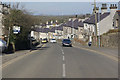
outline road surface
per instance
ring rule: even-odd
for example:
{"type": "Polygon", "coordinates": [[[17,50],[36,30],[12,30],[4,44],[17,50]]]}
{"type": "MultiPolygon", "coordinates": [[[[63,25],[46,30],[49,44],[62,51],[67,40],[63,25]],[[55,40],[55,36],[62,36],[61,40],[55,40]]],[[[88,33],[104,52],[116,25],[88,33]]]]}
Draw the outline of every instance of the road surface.
{"type": "Polygon", "coordinates": [[[55,43],[56,44],[47,43],[44,47],[38,50],[34,51],[30,54],[15,60],[11,62],[4,67],[3,67],[2,71],[3,73],[2,77],[5,78],[117,78],[118,76],[118,62],[114,60],[111,58],[86,50],[80,49],[81,48],[71,47],[62,47],[61,44],[55,43]]]}

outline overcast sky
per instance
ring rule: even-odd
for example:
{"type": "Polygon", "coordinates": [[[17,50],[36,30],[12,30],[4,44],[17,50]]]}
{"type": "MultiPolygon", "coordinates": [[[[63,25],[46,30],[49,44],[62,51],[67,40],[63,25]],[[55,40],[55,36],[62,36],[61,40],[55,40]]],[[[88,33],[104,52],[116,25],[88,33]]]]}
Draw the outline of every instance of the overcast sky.
{"type": "MultiPolygon", "coordinates": [[[[92,13],[93,7],[93,2],[21,2],[20,4],[24,6],[25,6],[26,9],[32,12],[33,12],[34,15],[70,15],[81,14],[92,13]]],[[[100,4],[98,4],[96,5],[101,6],[102,3],[98,3],[100,4]]]]}

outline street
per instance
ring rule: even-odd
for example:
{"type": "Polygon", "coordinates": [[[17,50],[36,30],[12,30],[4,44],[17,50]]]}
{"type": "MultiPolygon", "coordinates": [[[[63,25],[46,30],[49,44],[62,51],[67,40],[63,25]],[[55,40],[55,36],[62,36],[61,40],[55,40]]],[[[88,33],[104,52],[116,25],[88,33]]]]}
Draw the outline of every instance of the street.
{"type": "Polygon", "coordinates": [[[6,66],[4,68],[4,65],[2,71],[3,75],[3,78],[117,78],[118,76],[118,62],[114,60],[111,58],[86,50],[81,49],[73,46],[74,47],[61,47],[63,46],[59,43],[51,44],[53,43],[47,43],[44,47],[39,49],[35,51],[34,51],[30,54],[15,60],[11,62],[6,66]]]}

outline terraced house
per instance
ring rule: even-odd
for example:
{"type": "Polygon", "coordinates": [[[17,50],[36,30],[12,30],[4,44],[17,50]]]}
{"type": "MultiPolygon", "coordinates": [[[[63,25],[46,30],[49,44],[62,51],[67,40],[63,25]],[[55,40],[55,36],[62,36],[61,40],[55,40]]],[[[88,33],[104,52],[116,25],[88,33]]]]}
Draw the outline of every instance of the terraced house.
{"type": "Polygon", "coordinates": [[[101,12],[98,11],[96,15],[97,15],[97,32],[96,34],[95,25],[95,14],[94,14],[89,18],[84,21],[84,28],[86,31],[86,33],[87,31],[89,36],[93,36],[93,35],[97,34],[98,36],[103,34],[107,32],[111,29],[114,29],[113,24],[113,18],[115,14],[117,9],[117,5],[115,4],[111,4],[109,8],[110,8],[110,12],[108,12],[108,9],[107,4],[103,4],[102,3],[101,12]]]}

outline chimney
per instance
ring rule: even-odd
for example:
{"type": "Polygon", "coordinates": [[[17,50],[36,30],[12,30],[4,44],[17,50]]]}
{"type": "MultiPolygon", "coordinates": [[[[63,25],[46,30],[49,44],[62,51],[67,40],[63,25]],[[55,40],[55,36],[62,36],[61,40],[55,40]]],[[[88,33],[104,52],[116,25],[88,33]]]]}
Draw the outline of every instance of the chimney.
{"type": "Polygon", "coordinates": [[[102,4],[101,11],[102,14],[108,12],[107,9],[107,4],[105,3],[106,4],[102,4]]]}
{"type": "MultiPolygon", "coordinates": [[[[99,7],[96,7],[96,13],[99,13],[99,7]]],[[[93,15],[95,12],[95,7],[93,10],[93,15]]]]}
{"type": "Polygon", "coordinates": [[[110,13],[112,14],[113,13],[114,14],[116,12],[117,8],[117,4],[110,4],[110,13]]]}

